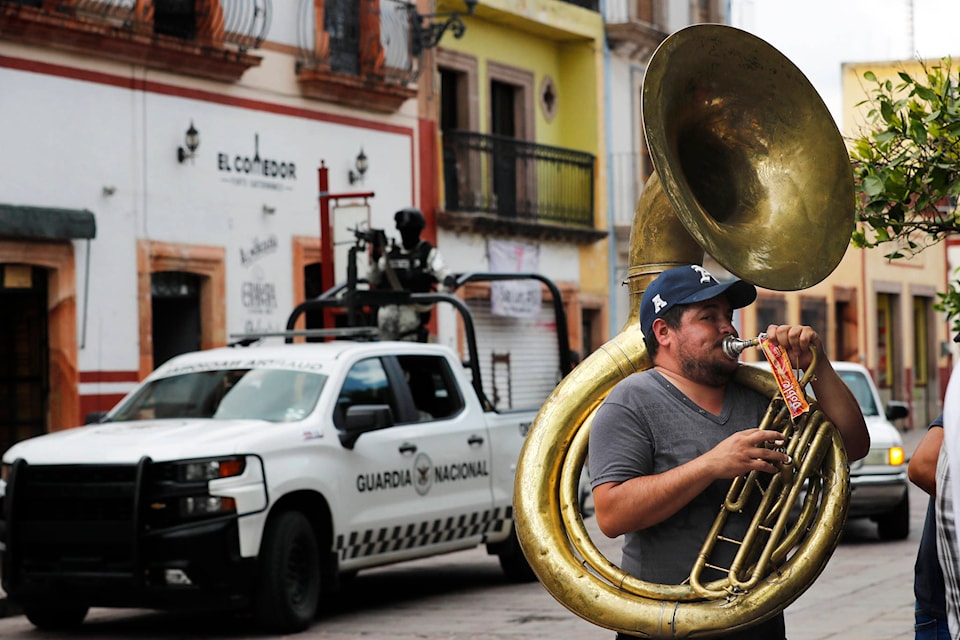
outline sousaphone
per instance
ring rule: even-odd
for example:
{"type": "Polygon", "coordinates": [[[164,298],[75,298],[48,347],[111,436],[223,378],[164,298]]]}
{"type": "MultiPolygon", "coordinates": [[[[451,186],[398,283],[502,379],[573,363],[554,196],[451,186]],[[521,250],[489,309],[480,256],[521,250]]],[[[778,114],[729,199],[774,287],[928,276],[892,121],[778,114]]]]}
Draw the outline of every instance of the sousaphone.
{"type": "MultiPolygon", "coordinates": [[[[765,493],[737,561],[724,579],[705,583],[699,580],[701,560],[691,567],[691,578],[678,586],[648,583],[628,574],[601,554],[585,529],[579,508],[577,485],[586,454],[589,426],[594,412],[617,381],[651,366],[639,327],[639,301],[646,286],[663,270],[682,264],[702,264],[705,251],[736,276],[765,288],[784,291],[808,288],[829,275],[841,261],[853,229],[854,201],[852,170],[844,144],[828,110],[803,73],[769,44],[743,31],[720,25],[695,25],[669,36],[656,51],[647,69],[642,94],[643,118],[647,142],[656,172],[646,183],[633,220],[630,247],[630,316],[621,332],[591,355],[558,385],[533,423],[519,459],[514,500],[517,534],[527,559],[544,587],[567,608],[594,624],[633,635],[654,638],[709,637],[747,627],[773,616],[804,592],[822,570],[839,539],[849,503],[849,471],[842,442],[835,428],[816,407],[794,424],[785,413],[771,375],[741,365],[737,378],[772,398],[763,427],[786,431],[793,464],[787,473],[746,476],[733,481],[726,503],[718,506],[718,523],[753,491],[765,493]]],[[[716,540],[707,539],[702,552],[708,557],[716,540]]]]}

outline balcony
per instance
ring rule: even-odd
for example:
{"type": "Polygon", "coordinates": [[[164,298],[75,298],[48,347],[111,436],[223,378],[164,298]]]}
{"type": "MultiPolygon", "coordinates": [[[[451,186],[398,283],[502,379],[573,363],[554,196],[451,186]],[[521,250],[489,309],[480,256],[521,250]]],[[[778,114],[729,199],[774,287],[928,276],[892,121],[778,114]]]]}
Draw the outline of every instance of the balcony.
{"type": "Polygon", "coordinates": [[[443,133],[443,172],[445,207],[438,215],[438,224],[443,228],[481,233],[504,232],[542,239],[547,238],[586,243],[605,237],[605,232],[594,229],[595,157],[589,153],[539,144],[508,137],[463,131],[448,131],[443,133]]]}
{"type": "Polygon", "coordinates": [[[271,0],[0,0],[0,38],[21,43],[54,48],[152,68],[227,82],[237,81],[246,70],[260,64],[261,58],[247,53],[258,48],[266,36],[271,19],[271,0]]]}
{"type": "Polygon", "coordinates": [[[644,64],[656,48],[668,35],[662,26],[662,21],[659,15],[659,3],[653,0],[608,0],[604,9],[607,39],[613,52],[644,64]]]}
{"type": "Polygon", "coordinates": [[[420,57],[413,54],[412,4],[401,0],[300,0],[297,77],[304,95],[357,108],[389,113],[396,110],[407,100],[416,96],[416,87],[411,85],[420,73],[420,57]]]}

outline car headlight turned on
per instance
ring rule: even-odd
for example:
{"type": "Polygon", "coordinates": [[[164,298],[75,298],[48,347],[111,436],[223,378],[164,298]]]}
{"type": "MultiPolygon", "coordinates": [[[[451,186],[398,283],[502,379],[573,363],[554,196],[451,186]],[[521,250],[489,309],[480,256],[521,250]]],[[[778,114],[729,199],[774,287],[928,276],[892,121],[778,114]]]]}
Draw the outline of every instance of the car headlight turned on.
{"type": "Polygon", "coordinates": [[[898,446],[887,448],[872,448],[864,458],[862,462],[864,466],[899,466],[905,464],[905,456],[903,448],[898,446]]]}
{"type": "Polygon", "coordinates": [[[905,458],[904,451],[902,447],[892,447],[887,451],[889,452],[888,463],[892,466],[899,466],[905,463],[905,458]]]}

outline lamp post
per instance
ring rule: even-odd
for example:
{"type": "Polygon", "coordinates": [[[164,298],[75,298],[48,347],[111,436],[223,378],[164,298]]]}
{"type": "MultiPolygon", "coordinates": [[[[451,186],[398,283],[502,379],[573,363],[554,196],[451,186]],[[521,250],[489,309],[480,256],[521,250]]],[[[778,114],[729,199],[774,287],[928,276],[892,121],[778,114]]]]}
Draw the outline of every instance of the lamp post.
{"type": "MultiPolygon", "coordinates": [[[[458,12],[445,12],[422,15],[417,12],[415,4],[411,3],[408,8],[412,40],[412,52],[414,56],[418,56],[425,50],[435,47],[449,29],[455,38],[461,38],[466,30],[466,26],[458,12]],[[437,20],[443,18],[442,22],[437,20]]],[[[473,15],[479,0],[464,0],[467,10],[466,15],[473,15]]]]}

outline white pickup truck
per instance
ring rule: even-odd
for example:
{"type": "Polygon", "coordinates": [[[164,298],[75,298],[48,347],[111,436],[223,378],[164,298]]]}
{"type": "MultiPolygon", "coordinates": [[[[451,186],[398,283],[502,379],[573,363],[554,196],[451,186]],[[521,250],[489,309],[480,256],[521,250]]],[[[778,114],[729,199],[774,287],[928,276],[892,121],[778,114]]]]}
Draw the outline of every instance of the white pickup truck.
{"type": "Polygon", "coordinates": [[[535,411],[499,413],[490,408],[478,383],[479,368],[468,370],[453,351],[441,345],[352,339],[298,344],[233,346],[182,355],[164,363],[98,423],[16,443],[3,456],[2,502],[3,588],[36,627],[48,629],[80,625],[90,607],[223,608],[252,612],[263,629],[282,634],[302,630],[312,623],[320,598],[361,569],[485,545],[512,580],[534,579],[515,538],[511,509],[516,461],[535,411]]]}

